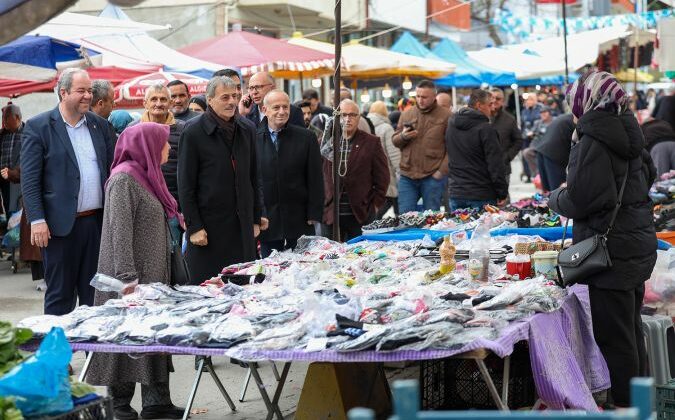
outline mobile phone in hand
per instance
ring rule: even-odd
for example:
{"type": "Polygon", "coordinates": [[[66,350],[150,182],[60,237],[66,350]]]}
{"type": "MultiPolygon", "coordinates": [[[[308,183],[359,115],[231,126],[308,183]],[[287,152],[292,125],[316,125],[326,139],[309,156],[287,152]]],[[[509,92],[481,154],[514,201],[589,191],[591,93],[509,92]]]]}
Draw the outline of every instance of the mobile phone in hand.
{"type": "Polygon", "coordinates": [[[243,103],[246,108],[248,108],[250,107],[252,103],[252,99],[250,95],[250,94],[244,98],[243,103]]]}

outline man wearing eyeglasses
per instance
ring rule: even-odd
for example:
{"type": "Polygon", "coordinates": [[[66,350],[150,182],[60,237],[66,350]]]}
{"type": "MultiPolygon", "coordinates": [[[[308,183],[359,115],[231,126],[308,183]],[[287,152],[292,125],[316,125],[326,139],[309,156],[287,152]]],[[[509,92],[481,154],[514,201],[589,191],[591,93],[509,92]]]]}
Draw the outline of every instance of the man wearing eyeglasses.
{"type": "Polygon", "coordinates": [[[103,212],[104,184],[108,177],[113,158],[114,142],[107,121],[90,111],[92,96],[92,83],[86,71],[78,69],[65,69],[59,78],[57,85],[60,103],[57,107],[30,119],[25,124],[20,158],[21,184],[26,214],[31,226],[31,244],[42,248],[47,289],[45,296],[44,313],[52,315],[62,315],[73,311],[78,300],[80,305],[92,305],[94,300],[94,289],[88,284],[97,270],[103,212]]]}
{"type": "Polygon", "coordinates": [[[334,221],[334,207],[338,201],[340,233],[339,240],[345,242],[361,234],[361,227],[374,219],[379,209],[386,201],[386,193],[390,180],[388,163],[379,138],[363,131],[358,128],[360,117],[358,104],[349,99],[345,99],[340,104],[340,122],[342,126],[342,137],[340,141],[339,162],[333,162],[332,153],[325,154],[323,167],[325,199],[324,210],[325,235],[329,237],[334,221]],[[333,164],[337,165],[340,178],[340,190],[336,199],[333,193],[333,164]]]}
{"type": "MultiPolygon", "coordinates": [[[[267,72],[259,72],[250,77],[248,84],[248,94],[243,97],[239,105],[239,113],[250,120],[258,127],[266,115],[261,111],[263,104],[263,100],[267,93],[275,88],[275,82],[273,77],[267,72]]],[[[301,109],[291,104],[290,111],[289,123],[297,126],[304,127],[304,117],[301,109]]]]}

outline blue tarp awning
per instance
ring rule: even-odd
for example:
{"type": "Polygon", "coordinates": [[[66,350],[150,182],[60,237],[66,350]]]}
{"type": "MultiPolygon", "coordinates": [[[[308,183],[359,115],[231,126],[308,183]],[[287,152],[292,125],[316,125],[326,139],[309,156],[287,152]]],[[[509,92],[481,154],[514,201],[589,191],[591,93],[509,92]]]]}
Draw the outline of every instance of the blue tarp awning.
{"type": "Polygon", "coordinates": [[[514,73],[501,71],[496,69],[487,68],[471,58],[467,54],[461,46],[455,42],[446,38],[433,48],[432,52],[443,60],[454,63],[457,67],[455,73],[444,78],[436,80],[439,85],[457,87],[477,87],[484,83],[495,86],[508,86],[516,82],[516,78],[514,73]]]}
{"type": "Polygon", "coordinates": [[[0,46],[0,78],[16,80],[37,81],[49,81],[57,75],[57,63],[61,63],[65,67],[79,67],[86,63],[86,58],[100,53],[85,49],[78,44],[54,39],[47,36],[24,36],[7,44],[0,46]]]}

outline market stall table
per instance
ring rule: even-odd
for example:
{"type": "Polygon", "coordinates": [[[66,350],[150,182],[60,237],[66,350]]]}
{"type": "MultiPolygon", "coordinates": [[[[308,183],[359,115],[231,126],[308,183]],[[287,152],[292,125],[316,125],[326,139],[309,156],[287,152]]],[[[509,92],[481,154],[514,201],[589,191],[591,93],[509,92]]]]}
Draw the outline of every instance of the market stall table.
{"type": "MultiPolygon", "coordinates": [[[[268,418],[282,417],[278,404],[291,363],[296,361],[342,363],[349,362],[372,363],[428,360],[445,358],[479,350],[488,350],[507,360],[517,342],[528,341],[534,380],[538,396],[548,407],[556,409],[573,408],[595,412],[597,408],[592,393],[609,388],[610,384],[606,364],[593,338],[588,293],[586,286],[577,285],[571,288],[560,309],[549,313],[539,313],[508,325],[495,340],[478,339],[457,349],[419,351],[409,350],[383,352],[378,351],[339,352],[332,350],[309,352],[302,350],[244,350],[233,347],[229,349],[198,347],[186,347],[159,345],[141,346],[93,343],[71,343],[73,351],[129,353],[129,354],[158,353],[206,356],[200,363],[217,379],[207,357],[224,356],[248,362],[255,381],[269,412],[268,418]],[[271,399],[259,375],[257,362],[267,360],[284,362],[282,374],[271,399]]],[[[474,357],[498,407],[506,409],[506,389],[500,396],[478,357],[474,357]]],[[[202,369],[198,369],[193,387],[188,400],[187,415],[197,390],[202,369]]],[[[218,386],[232,408],[233,406],[223,387],[218,386]]],[[[86,375],[87,363],[82,374],[86,375]]]]}

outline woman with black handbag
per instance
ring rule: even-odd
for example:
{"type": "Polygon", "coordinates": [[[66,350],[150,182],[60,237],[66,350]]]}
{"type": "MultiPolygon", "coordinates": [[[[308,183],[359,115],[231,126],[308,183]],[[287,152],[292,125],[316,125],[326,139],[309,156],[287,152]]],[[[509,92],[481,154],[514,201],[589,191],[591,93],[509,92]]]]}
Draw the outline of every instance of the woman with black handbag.
{"type": "MultiPolygon", "coordinates": [[[[652,205],[647,193],[655,177],[655,168],[644,146],[644,139],[637,121],[628,110],[627,94],[611,73],[592,71],[583,75],[568,90],[567,100],[577,125],[572,140],[566,185],[552,192],[549,201],[550,208],[574,221],[574,245],[595,236],[606,245],[611,263],[607,268],[596,270],[578,283],[588,284],[595,339],[607,362],[611,381],[611,395],[615,406],[630,406],[629,383],[631,378],[645,373],[645,352],[640,312],[644,293],[644,283],[650,276],[656,260],[657,241],[653,222],[652,205]]],[[[586,256],[573,253],[570,260],[582,259],[586,256]]]]}
{"type": "MultiPolygon", "coordinates": [[[[127,128],[120,136],[117,142],[110,177],[106,184],[103,226],[98,267],[98,272],[114,277],[129,285],[121,293],[129,293],[138,284],[160,282],[169,283],[171,278],[171,254],[169,225],[166,220],[181,219],[176,201],[169,192],[160,167],[169,159],[169,126],[150,122],[127,128]]],[[[138,413],[130,405],[137,383],[141,383],[142,399],[141,418],[181,418],[184,410],[173,405],[170,398],[169,373],[174,369],[169,355],[150,355],[139,358],[133,358],[125,354],[96,353],[92,359],[92,364],[87,379],[90,384],[108,387],[108,393],[113,399],[115,419],[132,420],[138,418],[138,413]]],[[[117,294],[95,291],[95,305],[101,305],[111,298],[117,298],[117,294]]]]}

